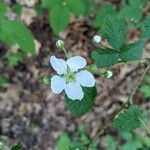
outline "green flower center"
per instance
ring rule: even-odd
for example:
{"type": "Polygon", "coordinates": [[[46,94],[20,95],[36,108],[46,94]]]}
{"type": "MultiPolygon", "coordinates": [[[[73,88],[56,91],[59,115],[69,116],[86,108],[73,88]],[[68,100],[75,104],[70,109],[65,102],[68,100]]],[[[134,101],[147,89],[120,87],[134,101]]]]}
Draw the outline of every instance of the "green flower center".
{"type": "Polygon", "coordinates": [[[65,79],[65,80],[67,83],[75,81],[75,74],[72,72],[67,72],[67,75],[66,73],[64,77],[65,79]]]}

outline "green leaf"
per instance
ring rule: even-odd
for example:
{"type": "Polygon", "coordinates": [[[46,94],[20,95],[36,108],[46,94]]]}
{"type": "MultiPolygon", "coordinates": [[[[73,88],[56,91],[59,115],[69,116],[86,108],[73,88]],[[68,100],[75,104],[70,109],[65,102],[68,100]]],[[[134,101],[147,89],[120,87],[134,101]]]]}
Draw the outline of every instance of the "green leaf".
{"type": "Polygon", "coordinates": [[[144,22],[144,29],[141,36],[143,38],[150,39],[150,14],[148,14],[144,22]]]}
{"type": "Polygon", "coordinates": [[[21,150],[22,148],[22,147],[21,143],[16,143],[18,144],[13,145],[11,149],[12,150],[21,150]]]}
{"type": "Polygon", "coordinates": [[[53,8],[49,13],[49,22],[55,34],[59,33],[59,32],[64,30],[67,26],[69,22],[70,12],[68,7],[66,6],[61,6],[57,5],[53,7],[53,8]]]}
{"type": "Polygon", "coordinates": [[[141,11],[143,10],[138,7],[137,7],[126,6],[122,8],[118,15],[119,18],[122,19],[126,19],[130,21],[132,20],[133,22],[137,23],[141,20],[143,11],[141,11]]]}
{"type": "Polygon", "coordinates": [[[84,96],[85,97],[81,100],[73,100],[69,99],[66,95],[65,101],[66,105],[70,111],[74,116],[79,117],[90,111],[93,106],[94,106],[95,102],[95,98],[97,93],[96,91],[96,87],[91,87],[93,88],[83,88],[84,96]]]}
{"type": "Polygon", "coordinates": [[[42,7],[46,8],[50,10],[51,9],[56,5],[61,5],[62,1],[60,0],[42,0],[42,7]]]}
{"type": "Polygon", "coordinates": [[[85,6],[82,0],[74,0],[76,1],[70,0],[66,0],[67,3],[71,11],[72,12],[76,15],[83,15],[85,12],[85,6]]]}
{"type": "Polygon", "coordinates": [[[129,5],[131,6],[140,8],[144,7],[144,6],[147,2],[147,0],[129,0],[129,5]]]}
{"type": "Polygon", "coordinates": [[[22,6],[17,3],[12,6],[12,10],[18,15],[16,16],[20,16],[22,11],[22,6]]]}
{"type": "Polygon", "coordinates": [[[135,128],[139,127],[141,123],[140,124],[139,117],[141,116],[142,112],[138,106],[134,105],[132,107],[131,105],[128,109],[124,109],[119,113],[117,114],[113,121],[113,126],[119,130],[123,132],[128,132],[134,129],[135,128]]]}
{"type": "Polygon", "coordinates": [[[71,141],[69,137],[66,132],[63,132],[60,136],[58,141],[57,142],[56,146],[57,144],[56,148],[57,146],[57,150],[71,150],[69,148],[71,145],[71,141]]]}
{"type": "Polygon", "coordinates": [[[5,3],[1,2],[0,3],[0,18],[3,18],[5,15],[7,9],[7,5],[5,3]]]}
{"type": "Polygon", "coordinates": [[[7,83],[7,79],[4,75],[0,74],[0,87],[1,87],[7,83]]]}
{"type": "Polygon", "coordinates": [[[19,52],[15,53],[10,53],[6,56],[7,62],[9,65],[14,66],[18,65],[18,63],[23,61],[24,57],[25,57],[23,53],[19,52]]]}
{"type": "Polygon", "coordinates": [[[104,4],[100,9],[98,12],[94,21],[93,24],[94,27],[98,28],[102,27],[105,22],[107,18],[107,17],[112,16],[116,16],[117,14],[117,13],[112,4],[108,3],[109,4],[104,4]]]}
{"type": "Polygon", "coordinates": [[[119,58],[119,54],[115,51],[111,49],[110,49],[106,48],[108,49],[103,49],[97,50],[93,52],[92,53],[92,58],[96,63],[99,67],[109,67],[117,63],[117,62],[119,58]]]}
{"type": "Polygon", "coordinates": [[[145,84],[141,86],[140,90],[144,95],[145,98],[150,98],[150,85],[145,84]]]}
{"type": "Polygon", "coordinates": [[[125,61],[130,61],[137,60],[141,59],[143,51],[144,45],[144,41],[141,40],[132,44],[127,45],[122,51],[121,54],[121,58],[125,61]]]}
{"type": "Polygon", "coordinates": [[[1,33],[0,38],[1,40],[9,45],[18,43],[20,47],[26,54],[27,52],[34,53],[35,53],[35,48],[34,41],[33,37],[31,33],[26,26],[22,23],[18,21],[3,21],[0,26],[1,28],[1,33]]]}
{"type": "Polygon", "coordinates": [[[118,145],[117,141],[113,136],[109,135],[107,135],[106,137],[105,135],[105,140],[108,146],[107,145],[107,150],[117,150],[118,149],[118,145]]]}
{"type": "Polygon", "coordinates": [[[101,31],[103,36],[108,39],[108,41],[113,48],[118,51],[125,45],[126,39],[127,29],[126,25],[122,20],[118,20],[117,18],[112,17],[108,17],[105,24],[102,29],[102,31],[101,31]]]}

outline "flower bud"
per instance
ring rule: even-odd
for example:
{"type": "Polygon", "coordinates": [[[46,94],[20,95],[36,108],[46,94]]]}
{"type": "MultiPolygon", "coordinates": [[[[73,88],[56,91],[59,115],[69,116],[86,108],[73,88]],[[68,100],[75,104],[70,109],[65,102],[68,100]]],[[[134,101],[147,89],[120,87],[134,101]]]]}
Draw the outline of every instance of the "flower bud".
{"type": "Polygon", "coordinates": [[[113,75],[112,71],[108,71],[104,72],[104,77],[108,78],[108,79],[112,77],[113,75]]]}
{"type": "Polygon", "coordinates": [[[93,38],[93,42],[98,44],[99,43],[101,42],[101,36],[97,35],[96,34],[93,38]]]}
{"type": "Polygon", "coordinates": [[[57,48],[64,48],[64,42],[62,40],[58,40],[56,43],[57,48]]]}
{"type": "Polygon", "coordinates": [[[50,84],[50,77],[48,76],[44,76],[42,80],[43,82],[43,84],[48,85],[50,84]]]}

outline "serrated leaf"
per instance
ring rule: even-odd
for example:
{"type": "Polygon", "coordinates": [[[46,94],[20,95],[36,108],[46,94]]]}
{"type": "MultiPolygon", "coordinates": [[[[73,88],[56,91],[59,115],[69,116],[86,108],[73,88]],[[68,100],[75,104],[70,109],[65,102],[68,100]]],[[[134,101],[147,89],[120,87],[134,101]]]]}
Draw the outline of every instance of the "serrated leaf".
{"type": "Polygon", "coordinates": [[[125,61],[128,61],[139,60],[142,56],[144,45],[144,41],[140,40],[140,41],[134,43],[126,46],[126,48],[122,50],[121,54],[121,58],[125,61]]]}
{"type": "Polygon", "coordinates": [[[85,97],[81,100],[73,100],[69,99],[66,95],[65,98],[65,102],[67,107],[74,116],[79,117],[83,115],[91,110],[95,103],[96,93],[97,93],[96,88],[97,87],[94,87],[90,88],[83,88],[84,96],[85,97]]]}
{"type": "Polygon", "coordinates": [[[98,28],[102,27],[105,22],[106,18],[109,16],[116,16],[117,13],[113,6],[114,5],[107,3],[109,4],[104,4],[100,9],[97,14],[95,19],[93,23],[94,27],[97,27],[98,28]]]}
{"type": "Polygon", "coordinates": [[[124,109],[118,114],[117,114],[113,121],[113,126],[119,130],[123,132],[128,132],[134,129],[135,128],[139,127],[141,123],[140,124],[139,117],[141,116],[142,112],[138,106],[134,105],[132,107],[131,105],[128,109],[124,109]]]}
{"type": "Polygon", "coordinates": [[[118,15],[119,18],[122,19],[127,19],[131,21],[132,20],[134,22],[139,22],[141,20],[143,11],[141,11],[143,10],[138,7],[137,7],[126,6],[122,8],[118,15]]]}
{"type": "Polygon", "coordinates": [[[116,18],[112,17],[108,17],[105,24],[104,25],[101,31],[103,36],[106,38],[107,38],[108,41],[113,48],[118,51],[125,45],[126,41],[127,28],[125,23],[123,22],[125,21],[119,20],[116,18]]]}
{"type": "Polygon", "coordinates": [[[0,26],[1,33],[0,38],[1,40],[9,45],[18,43],[20,47],[26,54],[27,52],[34,53],[35,53],[35,48],[34,41],[33,37],[31,33],[28,29],[22,22],[16,21],[3,21],[0,26]]]}
{"type": "Polygon", "coordinates": [[[92,53],[92,58],[96,63],[99,67],[109,67],[117,63],[118,59],[119,59],[119,55],[118,52],[115,51],[111,49],[106,48],[108,49],[103,49],[97,50],[93,52],[92,53]]]}
{"type": "Polygon", "coordinates": [[[59,33],[61,31],[63,31],[67,26],[69,22],[70,12],[69,8],[66,6],[61,6],[57,5],[53,7],[53,8],[49,13],[49,22],[55,34],[56,32],[56,34],[59,33]]]}
{"type": "Polygon", "coordinates": [[[67,3],[71,11],[72,12],[76,15],[83,15],[85,12],[85,6],[83,2],[81,1],[83,0],[74,0],[76,1],[70,0],[66,0],[67,3]]]}

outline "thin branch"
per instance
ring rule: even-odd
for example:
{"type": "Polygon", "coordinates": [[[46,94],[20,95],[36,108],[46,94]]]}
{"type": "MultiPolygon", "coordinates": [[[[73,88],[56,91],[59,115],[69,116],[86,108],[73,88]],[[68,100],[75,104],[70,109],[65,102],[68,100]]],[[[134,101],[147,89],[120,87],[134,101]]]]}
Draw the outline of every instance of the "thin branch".
{"type": "Polygon", "coordinates": [[[127,106],[127,105],[132,103],[132,99],[137,90],[141,84],[141,83],[143,80],[146,74],[150,68],[150,64],[148,61],[148,65],[144,70],[141,76],[135,85],[135,86],[131,92],[128,99],[127,100],[117,112],[112,116],[111,117],[105,124],[103,127],[104,128],[100,128],[99,126],[99,133],[93,138],[95,139],[99,137],[107,127],[108,125],[120,111],[127,106]]]}

